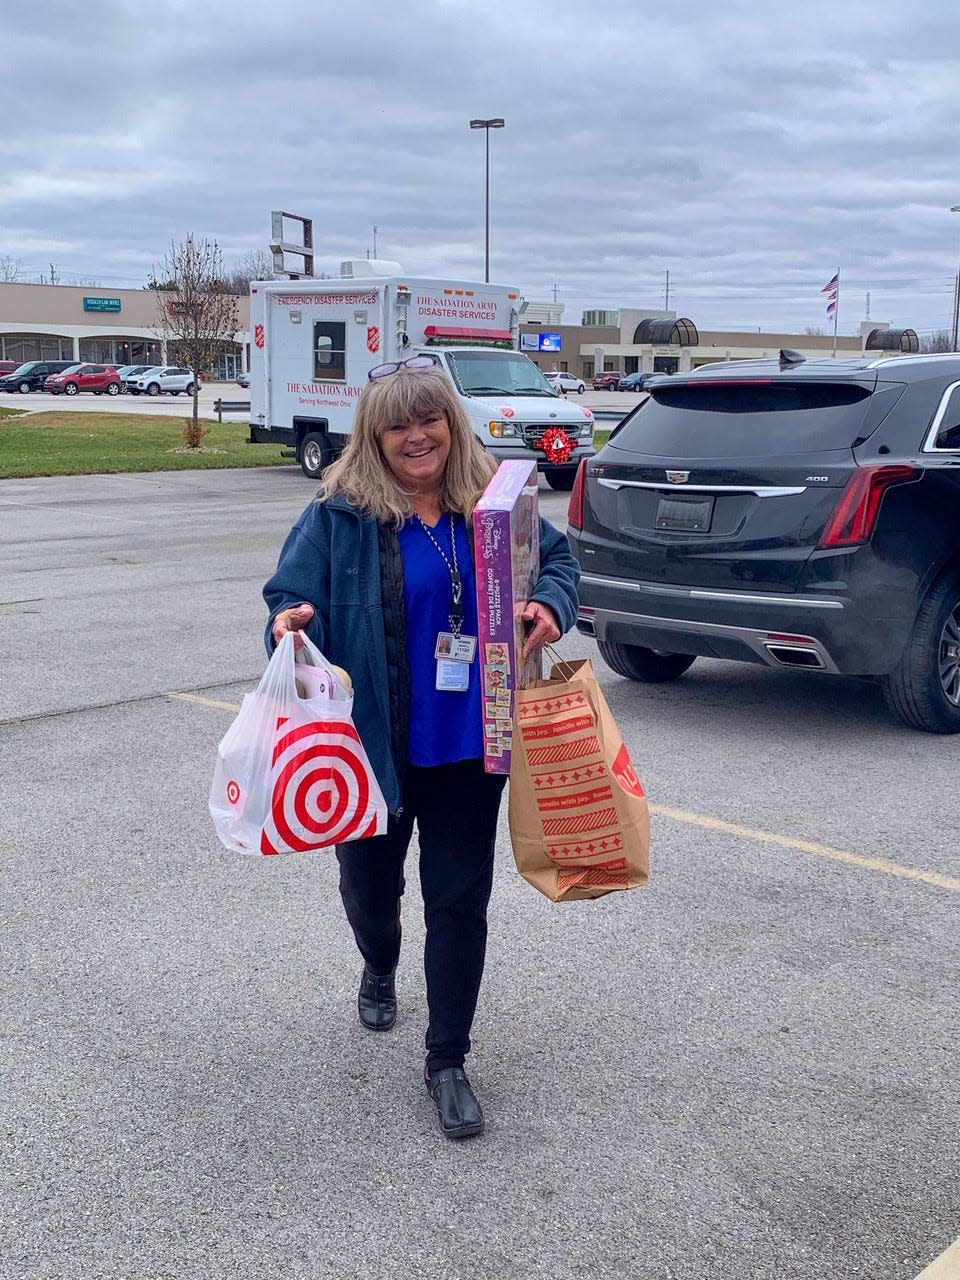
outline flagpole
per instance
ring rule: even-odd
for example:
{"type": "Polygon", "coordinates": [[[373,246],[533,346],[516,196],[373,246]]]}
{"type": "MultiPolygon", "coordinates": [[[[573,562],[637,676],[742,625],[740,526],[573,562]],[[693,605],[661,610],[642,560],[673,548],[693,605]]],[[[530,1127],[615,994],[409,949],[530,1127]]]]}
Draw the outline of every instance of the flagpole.
{"type": "Polygon", "coordinates": [[[833,347],[832,358],[836,359],[837,351],[838,316],[839,308],[840,276],[840,267],[836,274],[836,283],[835,306],[833,316],[834,320],[833,343],[833,347]]]}

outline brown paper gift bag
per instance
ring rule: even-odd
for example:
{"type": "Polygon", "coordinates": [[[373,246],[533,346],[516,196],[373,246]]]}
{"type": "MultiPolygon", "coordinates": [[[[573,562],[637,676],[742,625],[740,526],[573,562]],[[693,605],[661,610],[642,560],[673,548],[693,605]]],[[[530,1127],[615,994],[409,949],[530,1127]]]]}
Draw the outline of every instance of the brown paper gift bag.
{"type": "Polygon", "coordinates": [[[521,875],[554,902],[585,899],[640,886],[649,878],[649,814],[645,794],[588,659],[567,663],[555,662],[549,679],[534,682],[525,690],[517,690],[509,796],[509,822],[516,864],[521,875]]]}

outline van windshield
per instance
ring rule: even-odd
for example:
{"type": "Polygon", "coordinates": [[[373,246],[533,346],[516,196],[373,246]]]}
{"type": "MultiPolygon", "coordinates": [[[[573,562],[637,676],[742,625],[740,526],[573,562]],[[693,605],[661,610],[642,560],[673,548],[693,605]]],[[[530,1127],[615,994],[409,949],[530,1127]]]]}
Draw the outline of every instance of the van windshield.
{"type": "Polygon", "coordinates": [[[545,379],[535,364],[519,352],[493,349],[464,351],[448,350],[446,356],[457,387],[463,395],[542,396],[555,397],[555,391],[545,379]]]}

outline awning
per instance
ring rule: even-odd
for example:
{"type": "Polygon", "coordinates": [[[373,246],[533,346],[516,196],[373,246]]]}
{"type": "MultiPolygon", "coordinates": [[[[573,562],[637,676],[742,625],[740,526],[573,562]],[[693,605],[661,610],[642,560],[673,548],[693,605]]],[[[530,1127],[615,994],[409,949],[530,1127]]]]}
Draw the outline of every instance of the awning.
{"type": "Polygon", "coordinates": [[[453,327],[429,325],[424,328],[424,333],[427,338],[456,339],[465,339],[473,341],[512,341],[512,336],[509,330],[497,330],[463,327],[453,327]]]}

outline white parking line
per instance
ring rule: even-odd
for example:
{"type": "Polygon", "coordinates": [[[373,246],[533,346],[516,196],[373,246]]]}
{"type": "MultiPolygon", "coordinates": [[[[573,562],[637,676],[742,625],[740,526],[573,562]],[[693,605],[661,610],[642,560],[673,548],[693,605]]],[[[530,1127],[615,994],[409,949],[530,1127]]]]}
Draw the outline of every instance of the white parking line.
{"type": "MultiPolygon", "coordinates": [[[[857,854],[817,843],[728,822],[724,820],[659,804],[649,803],[650,813],[741,838],[791,849],[900,878],[909,879],[960,894],[960,879],[938,873],[904,866],[887,859],[857,854]]],[[[168,697],[228,711],[239,712],[240,705],[211,700],[192,694],[168,691],[168,697]]],[[[960,1280],[960,1268],[955,1272],[944,1272],[942,1277],[938,1274],[935,1280],[960,1280]]]]}
{"type": "Polygon", "coordinates": [[[960,1280],[960,1238],[945,1251],[917,1276],[915,1280],[960,1280]]]}

